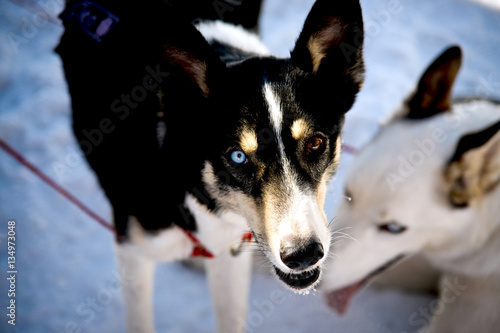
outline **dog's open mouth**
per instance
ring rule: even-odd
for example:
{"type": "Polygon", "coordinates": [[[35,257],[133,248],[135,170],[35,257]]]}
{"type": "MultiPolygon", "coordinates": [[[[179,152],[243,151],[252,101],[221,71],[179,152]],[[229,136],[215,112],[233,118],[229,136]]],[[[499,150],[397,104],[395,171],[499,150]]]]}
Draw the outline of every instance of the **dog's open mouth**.
{"type": "Polygon", "coordinates": [[[345,313],[349,305],[352,298],[355,294],[373,278],[393,266],[405,257],[404,255],[399,255],[385,264],[378,268],[367,276],[367,277],[357,282],[338,290],[333,291],[326,294],[326,299],[329,306],[334,309],[337,313],[341,315],[345,313]]]}
{"type": "Polygon", "coordinates": [[[280,280],[293,289],[302,290],[310,287],[319,279],[320,275],[320,268],[318,267],[313,270],[299,273],[295,274],[296,273],[285,273],[275,267],[276,273],[280,280]]]}
{"type": "Polygon", "coordinates": [[[362,286],[364,286],[368,279],[365,279],[361,281],[353,284],[344,288],[331,292],[326,295],[326,299],[329,306],[335,310],[338,314],[343,315],[346,311],[349,305],[351,299],[357,292],[362,286]]]}

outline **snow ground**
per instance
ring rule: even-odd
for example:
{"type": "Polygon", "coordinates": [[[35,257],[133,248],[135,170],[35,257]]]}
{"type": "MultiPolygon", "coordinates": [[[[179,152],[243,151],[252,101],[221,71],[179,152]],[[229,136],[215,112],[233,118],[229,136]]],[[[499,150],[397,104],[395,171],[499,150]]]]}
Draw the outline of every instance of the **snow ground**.
{"type": "MultiPolygon", "coordinates": [[[[122,300],[116,276],[117,272],[112,235],[0,149],[0,332],[36,333],[89,332],[124,332],[122,300]],[[17,274],[16,289],[17,319],[15,328],[7,323],[7,230],[8,220],[17,221],[17,274]]],[[[373,135],[380,121],[387,117],[413,87],[425,67],[448,45],[459,44],[464,48],[465,60],[455,90],[456,94],[500,98],[500,16],[498,2],[481,0],[490,5],[484,6],[464,0],[362,0],[367,37],[365,50],[367,71],[365,86],[347,120],[344,139],[350,145],[359,147],[373,135]]],[[[100,215],[110,220],[110,209],[93,175],[82,158],[70,130],[69,101],[59,59],[52,51],[62,31],[61,26],[41,20],[25,9],[5,0],[0,2],[0,136],[100,215]]],[[[422,307],[429,307],[431,299],[424,295],[411,295],[396,291],[365,290],[356,297],[348,314],[340,318],[326,308],[320,293],[301,296],[288,292],[263,269],[257,269],[253,278],[248,323],[250,332],[413,332],[420,328],[410,323],[409,317],[422,307]]],[[[213,332],[214,322],[208,290],[203,274],[179,264],[166,264],[158,267],[156,276],[155,311],[158,332],[213,332]]],[[[287,56],[313,0],[267,0],[263,12],[261,29],[264,41],[277,56],[287,56]]],[[[342,199],[342,179],[352,157],[345,153],[337,178],[331,185],[326,208],[329,216],[334,217],[336,204],[342,199]]],[[[63,0],[39,0],[38,4],[54,16],[61,10],[63,0]]]]}

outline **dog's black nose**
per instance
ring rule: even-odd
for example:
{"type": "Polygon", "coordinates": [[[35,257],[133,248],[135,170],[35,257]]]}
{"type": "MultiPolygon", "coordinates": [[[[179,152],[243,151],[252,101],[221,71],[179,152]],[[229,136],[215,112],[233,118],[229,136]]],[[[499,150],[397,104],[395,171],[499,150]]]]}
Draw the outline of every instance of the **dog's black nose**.
{"type": "Polygon", "coordinates": [[[314,240],[303,246],[298,247],[287,242],[281,243],[280,256],[282,261],[285,265],[291,269],[298,270],[305,269],[317,263],[324,255],[324,250],[322,244],[315,240],[314,240]]]}

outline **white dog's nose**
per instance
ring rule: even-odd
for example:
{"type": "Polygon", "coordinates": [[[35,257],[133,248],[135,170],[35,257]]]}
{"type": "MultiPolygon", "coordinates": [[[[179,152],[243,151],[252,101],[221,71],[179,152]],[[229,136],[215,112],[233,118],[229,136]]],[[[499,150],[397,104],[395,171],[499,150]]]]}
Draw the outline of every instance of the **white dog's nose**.
{"type": "Polygon", "coordinates": [[[304,245],[297,242],[291,242],[285,241],[281,242],[280,255],[282,261],[285,265],[291,269],[296,270],[303,270],[308,268],[312,266],[322,259],[324,255],[324,250],[322,244],[315,239],[313,239],[304,245]]]}

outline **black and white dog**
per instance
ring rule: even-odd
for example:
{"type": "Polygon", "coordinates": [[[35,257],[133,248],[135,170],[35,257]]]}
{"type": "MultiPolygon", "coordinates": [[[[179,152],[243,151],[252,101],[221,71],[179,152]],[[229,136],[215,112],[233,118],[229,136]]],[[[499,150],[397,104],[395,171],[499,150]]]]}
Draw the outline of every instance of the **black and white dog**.
{"type": "MultiPolygon", "coordinates": [[[[194,253],[212,253],[214,258],[205,260],[220,332],[244,331],[251,264],[250,252],[244,251],[237,256],[229,250],[241,242],[242,235],[250,231],[273,267],[273,274],[294,291],[307,291],[318,282],[330,242],[330,232],[323,208],[327,183],[337,167],[341,146],[340,135],[345,113],[350,109],[362,84],[364,69],[362,57],[363,25],[359,1],[317,0],[309,14],[289,59],[272,57],[256,36],[243,28],[220,21],[202,21],[194,27],[184,13],[165,1],[131,2],[104,0],[98,2],[76,1],[69,4],[62,15],[66,30],[57,49],[62,59],[72,101],[74,134],[112,205],[117,236],[117,256],[129,283],[124,283],[129,332],[154,332],[151,306],[152,278],[156,261],[170,261],[188,258],[194,253]]],[[[236,5],[232,14],[240,9],[236,5]]]]}

